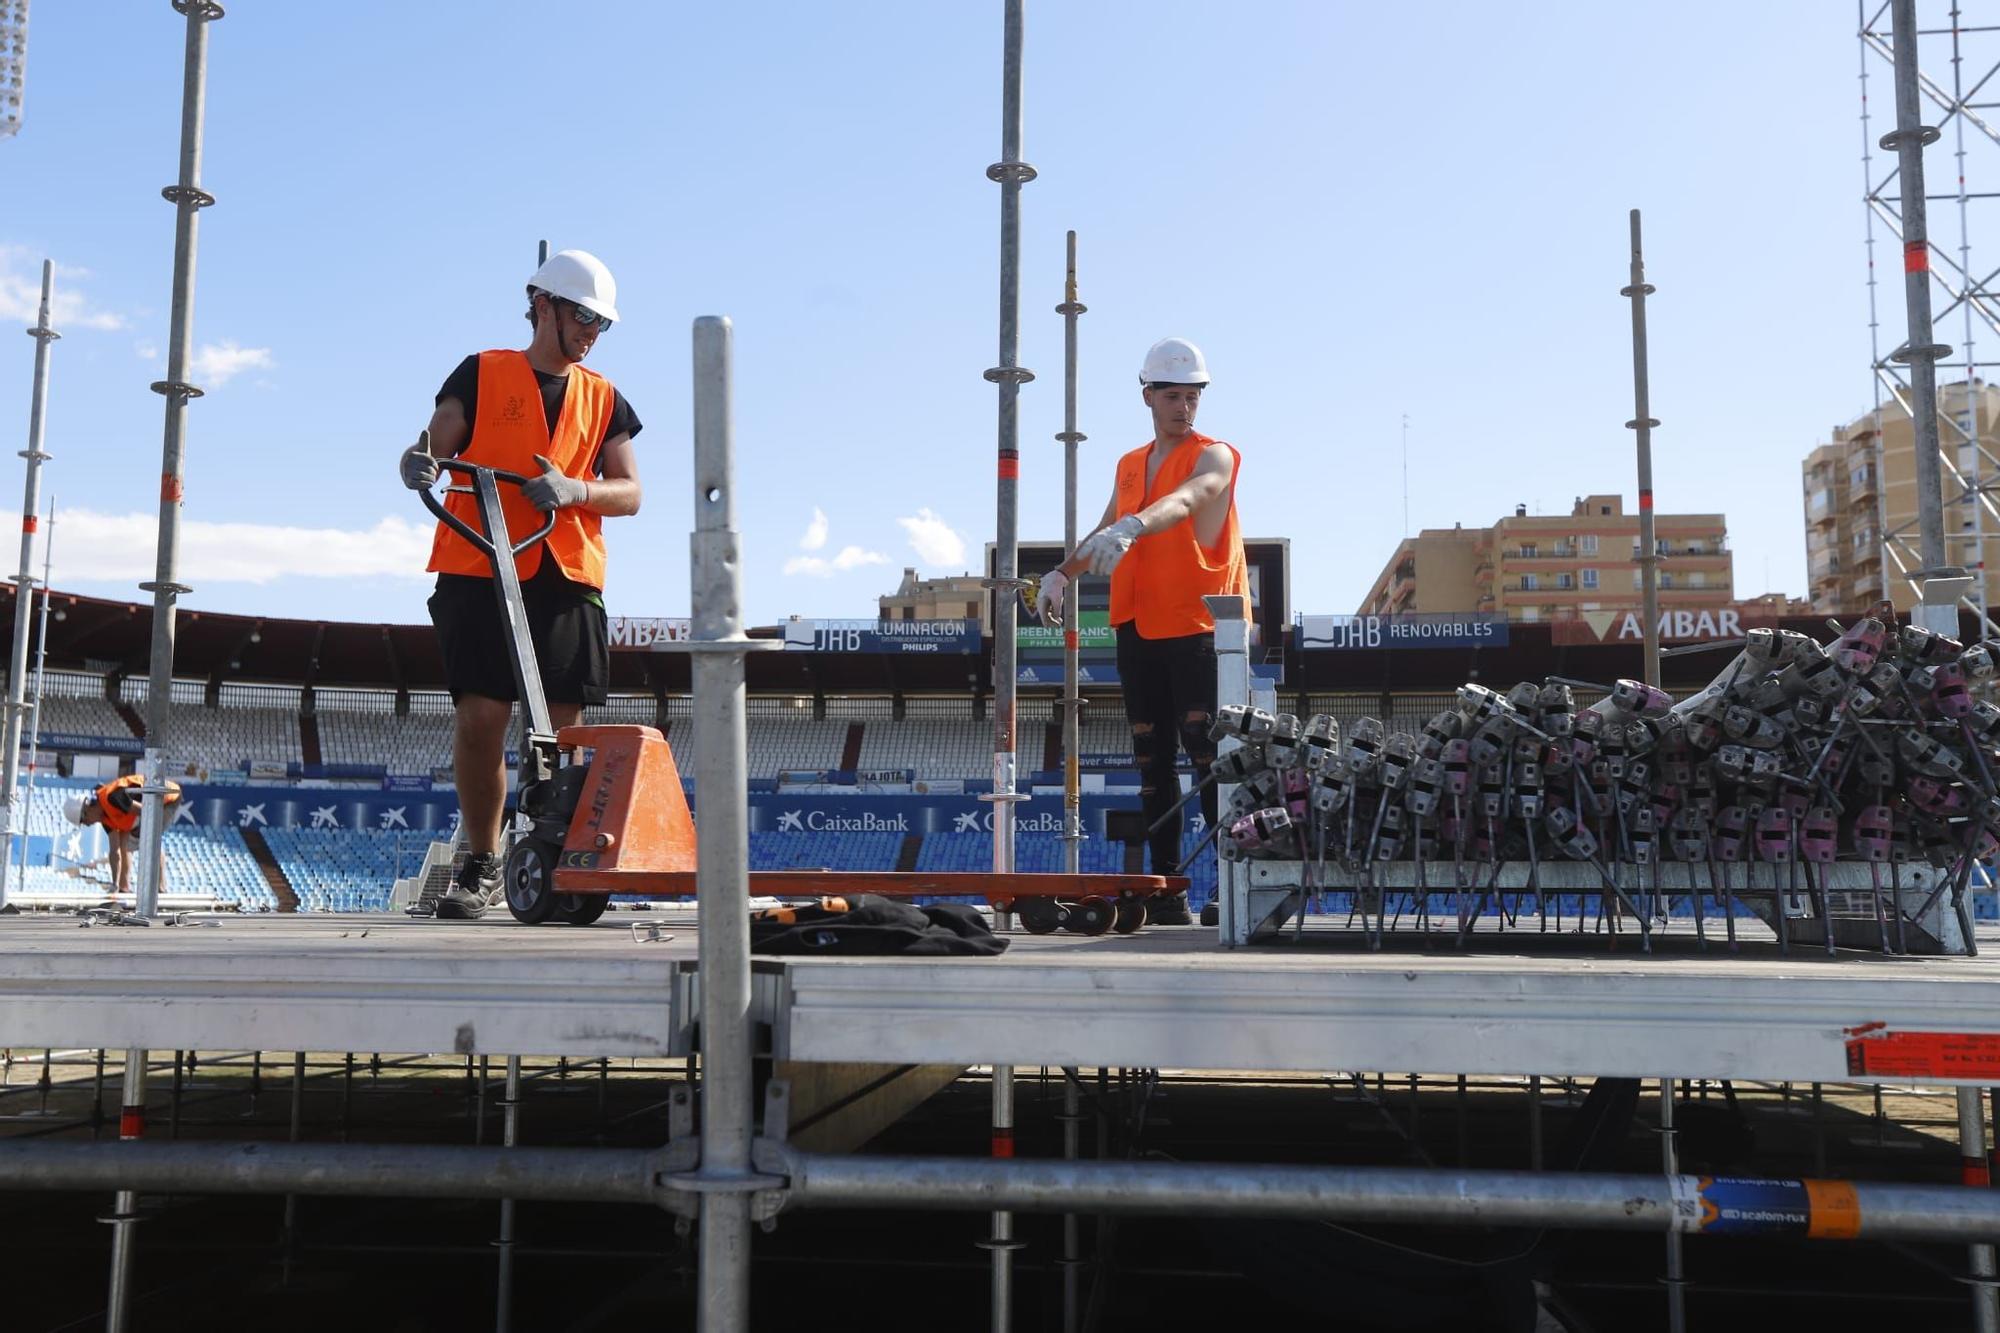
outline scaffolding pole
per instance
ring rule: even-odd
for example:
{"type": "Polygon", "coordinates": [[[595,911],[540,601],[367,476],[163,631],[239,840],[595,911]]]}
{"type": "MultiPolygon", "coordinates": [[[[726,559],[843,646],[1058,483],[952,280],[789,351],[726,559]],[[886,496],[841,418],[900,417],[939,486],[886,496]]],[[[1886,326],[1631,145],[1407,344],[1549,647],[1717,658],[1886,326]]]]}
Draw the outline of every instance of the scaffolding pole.
{"type": "Polygon", "coordinates": [[[1660,686],[1660,642],[1658,589],[1658,564],[1652,472],[1651,431],[1661,423],[1650,415],[1646,299],[1656,288],[1645,280],[1640,209],[1629,211],[1630,244],[1629,283],[1620,293],[1631,300],[1632,340],[1635,409],[1633,419],[1625,423],[1636,435],[1640,554],[1637,562],[1642,572],[1643,606],[1644,677],[1647,685],[1660,686]]]}
{"type": "MultiPolygon", "coordinates": [[[[1741,1181],[1698,1176],[1252,1163],[1026,1160],[801,1153],[766,1143],[758,1152],[773,1206],[759,1214],[779,1218],[792,1208],[978,1212],[997,1206],[1056,1215],[1071,1211],[1186,1219],[1189,1214],[1399,1224],[1704,1234],[1723,1241],[1775,1236],[1841,1241],[1989,1242],[2000,1235],[2000,1192],[1953,1185],[1792,1179],[1741,1181]],[[1739,1185],[1748,1196],[1792,1200],[1738,1230],[1702,1231],[1702,1202],[1739,1185]]],[[[670,1172],[666,1154],[636,1149],[501,1148],[441,1145],[167,1142],[135,1144],[0,1139],[0,1176],[15,1191],[90,1191],[114,1188],[149,1193],[537,1200],[642,1204],[675,1209],[713,1198],[713,1186],[670,1172]]]]}
{"type": "MultiPolygon", "coordinates": [[[[1959,271],[1968,288],[1960,301],[1964,332],[1963,353],[1965,369],[1961,434],[1972,447],[1960,502],[1970,510],[1960,528],[1970,527],[1963,537],[1973,547],[1970,556],[1958,562],[1977,574],[1971,597],[1980,616],[1983,635],[1989,614],[1986,578],[1985,508],[1981,440],[1974,317],[1975,303],[1972,292],[1973,275],[1971,267],[1964,113],[1953,117],[1959,236],[1959,271]]],[[[1950,11],[1952,48],[1953,104],[1962,110],[1966,101],[1962,65],[1960,6],[1955,0],[1950,11]]]]}
{"type": "Polygon", "coordinates": [[[184,75],[178,182],[161,192],[177,208],[167,378],[150,386],[165,398],[155,578],[139,587],[154,594],[142,806],[136,906],[138,915],[150,917],[158,910],[165,822],[164,756],[172,721],[172,681],[178,596],[193,590],[179,581],[178,559],[184,471],[187,404],[203,392],[187,380],[194,321],[194,291],[200,210],[216,202],[200,185],[209,23],[224,16],[222,6],[210,0],[173,0],[174,8],[185,16],[184,75]]]}
{"type": "MultiPolygon", "coordinates": [[[[1064,429],[1055,438],[1064,445],[1064,559],[1073,556],[1077,540],[1078,478],[1078,445],[1087,437],[1077,429],[1078,317],[1088,309],[1078,299],[1075,230],[1066,233],[1065,300],[1055,308],[1064,319],[1064,429]]],[[[1078,630],[1078,597],[1070,596],[1068,613],[1063,618],[1064,652],[1064,678],[1062,702],[1062,738],[1064,762],[1064,870],[1070,874],[1079,874],[1081,841],[1079,736],[1082,701],[1080,694],[1080,642],[1078,630]]]]}
{"type": "MultiPolygon", "coordinates": [[[[36,340],[27,447],[19,453],[26,460],[19,571],[16,582],[13,635],[4,730],[4,758],[0,760],[0,806],[4,806],[6,849],[11,852],[13,836],[26,840],[26,814],[17,800],[20,744],[26,707],[26,673],[33,592],[32,559],[37,526],[41,464],[50,457],[43,449],[51,343],[62,336],[51,326],[53,261],[44,259],[37,324],[26,332],[36,340]]],[[[0,909],[7,901],[7,866],[12,857],[0,853],[0,909]]]]}
{"type": "MultiPolygon", "coordinates": [[[[983,373],[997,388],[996,541],[990,584],[994,614],[992,790],[986,798],[993,806],[993,871],[1010,874],[1014,868],[1014,805],[1027,797],[1016,792],[1017,742],[1017,621],[1021,583],[1018,574],[1019,387],[1034,376],[1019,364],[1020,189],[1037,174],[1021,157],[1023,0],[1005,0],[1003,28],[1003,103],[1001,160],[987,167],[986,176],[1000,185],[999,363],[983,373]]],[[[995,1210],[987,1246],[991,1255],[991,1328],[998,1333],[1011,1328],[1012,1255],[1017,1246],[1009,1211],[995,1210]]],[[[1012,1156],[1014,1123],[1013,1068],[996,1065],[992,1080],[991,1139],[994,1156],[1012,1156]]],[[[1002,931],[1010,926],[1009,914],[1002,912],[995,923],[1002,931]]]]}
{"type": "Polygon", "coordinates": [[[1940,136],[1937,129],[1920,123],[1915,0],[1891,0],[1897,128],[1881,139],[1881,147],[1898,155],[1908,336],[1890,359],[1909,365],[1912,396],[1911,404],[1920,540],[1921,578],[1946,565],[1942,513],[1941,472],[1935,362],[1952,349],[1934,341],[1930,288],[1931,277],[1922,149],[1940,136]]]}
{"type": "MultiPolygon", "coordinates": [[[[48,626],[51,608],[50,584],[56,505],[53,493],[49,502],[47,523],[43,543],[44,569],[41,585],[32,702],[29,708],[28,750],[23,811],[31,811],[39,767],[39,743],[42,701],[46,682],[45,669],[48,644],[48,626]]],[[[25,888],[28,863],[27,821],[24,815],[19,851],[19,883],[25,888]]],[[[0,894],[0,908],[4,908],[4,896],[0,894]]]]}
{"type": "Polygon", "coordinates": [[[782,648],[776,640],[753,644],[742,632],[740,535],[735,526],[732,324],[725,316],[703,316],[693,322],[695,530],[691,539],[692,679],[697,827],[701,1081],[700,1168],[685,1185],[700,1191],[698,1327],[706,1333],[730,1333],[750,1326],[750,1196],[761,1184],[751,1170],[752,1128],[751,974],[749,949],[745,655],[757,647],[782,648]]]}

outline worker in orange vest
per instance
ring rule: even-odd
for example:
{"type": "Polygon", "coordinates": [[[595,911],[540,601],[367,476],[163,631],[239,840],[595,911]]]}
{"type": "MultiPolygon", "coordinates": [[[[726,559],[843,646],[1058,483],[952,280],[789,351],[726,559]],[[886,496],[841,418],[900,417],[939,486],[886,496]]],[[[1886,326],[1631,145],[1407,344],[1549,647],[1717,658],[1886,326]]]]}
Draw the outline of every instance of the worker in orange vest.
{"type": "MultiPolygon", "coordinates": [[[[1150,872],[1169,875],[1180,860],[1182,822],[1173,809],[1180,791],[1177,751],[1185,750],[1198,781],[1206,778],[1216,752],[1208,731],[1217,703],[1213,623],[1203,596],[1234,593],[1248,598],[1247,568],[1234,501],[1240,458],[1235,447],[1195,431],[1196,412],[1210,378],[1201,350],[1185,339],[1166,338],[1149,349],[1141,370],[1142,397],[1152,416],[1153,440],[1119,458],[1113,494],[1096,529],[1079,544],[1070,559],[1040,580],[1036,605],[1044,621],[1061,623],[1069,581],[1084,572],[1111,576],[1109,621],[1116,631],[1117,667],[1141,785],[1141,803],[1149,825],[1160,824],[1149,836],[1150,872]]],[[[1191,924],[1185,894],[1149,910],[1153,924],[1191,924]]],[[[1202,791],[1202,810],[1211,827],[1218,816],[1217,792],[1211,784],[1202,791]]]]}
{"type": "MultiPolygon", "coordinates": [[[[63,809],[65,816],[71,823],[84,826],[101,825],[106,829],[109,841],[114,892],[129,892],[132,846],[136,842],[143,804],[143,775],[134,773],[104,784],[88,795],[75,795],[66,799],[63,809]]],[[[182,793],[180,785],[168,779],[163,804],[169,811],[180,802],[182,793]]]]}
{"type": "MultiPolygon", "coordinates": [[[[615,281],[605,264],[587,252],[566,249],[547,258],[526,285],[533,338],[525,350],[491,350],[466,357],[438,391],[429,427],[400,458],[399,474],[410,489],[429,489],[438,479],[437,457],[452,457],[533,478],[525,487],[500,489],[508,528],[518,541],[553,510],[556,523],[545,541],[517,556],[516,568],[552,722],[557,729],[580,722],[583,706],[605,702],[609,671],[602,519],[637,514],[642,499],[633,443],[642,423],[610,381],[580,364],[617,318],[615,281]]],[[[454,771],[468,856],[436,909],[441,919],[476,919],[501,898],[501,826],[507,790],[504,756],[514,695],[508,641],[486,556],[440,522],[428,568],[439,576],[429,604],[455,706],[454,771]]],[[[446,507],[479,531],[476,497],[453,491],[446,507]]]]}

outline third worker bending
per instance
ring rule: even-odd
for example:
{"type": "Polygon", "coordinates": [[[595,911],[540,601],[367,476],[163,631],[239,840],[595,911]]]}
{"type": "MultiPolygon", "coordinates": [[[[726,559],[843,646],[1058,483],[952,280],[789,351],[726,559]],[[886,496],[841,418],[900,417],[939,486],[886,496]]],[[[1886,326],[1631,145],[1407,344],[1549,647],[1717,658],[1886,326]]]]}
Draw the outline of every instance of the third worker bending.
{"type": "MultiPolygon", "coordinates": [[[[1110,624],[1115,628],[1118,671],[1141,784],[1141,804],[1149,825],[1150,873],[1170,875],[1181,858],[1182,820],[1168,814],[1179,796],[1178,751],[1185,751],[1199,781],[1206,778],[1216,752],[1208,733],[1217,700],[1214,622],[1203,597],[1224,594],[1249,595],[1247,567],[1233,498],[1241,459],[1235,447],[1194,430],[1201,394],[1210,381],[1201,350],[1183,338],[1166,338],[1147,353],[1140,377],[1154,432],[1153,440],[1119,458],[1113,495],[1096,530],[1080,542],[1069,560],[1041,580],[1037,607],[1045,621],[1061,622],[1067,584],[1081,572],[1110,576],[1110,624]]],[[[1153,905],[1148,916],[1154,924],[1191,924],[1185,894],[1153,905]]],[[[1202,811],[1211,828],[1218,817],[1217,791],[1211,784],[1202,792],[1202,811]]]]}

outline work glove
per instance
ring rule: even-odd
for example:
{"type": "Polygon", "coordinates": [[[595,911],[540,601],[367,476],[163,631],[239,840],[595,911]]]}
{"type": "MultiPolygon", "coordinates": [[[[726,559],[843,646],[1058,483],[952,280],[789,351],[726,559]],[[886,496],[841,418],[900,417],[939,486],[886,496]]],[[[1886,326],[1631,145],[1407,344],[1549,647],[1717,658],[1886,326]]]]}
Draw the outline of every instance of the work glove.
{"type": "Polygon", "coordinates": [[[1097,575],[1109,575],[1143,532],[1143,525],[1138,515],[1134,514],[1122,518],[1088,537],[1077,549],[1076,557],[1087,562],[1088,572],[1097,575]]]}
{"type": "Polygon", "coordinates": [[[584,503],[589,495],[586,481],[571,477],[559,470],[545,457],[537,455],[533,458],[544,470],[540,476],[532,478],[521,487],[522,495],[539,510],[546,512],[584,503]]]}
{"type": "Polygon", "coordinates": [[[413,490],[427,490],[436,483],[439,475],[439,468],[431,452],[429,432],[421,431],[418,441],[399,457],[399,475],[404,485],[413,490]]]}
{"type": "Polygon", "coordinates": [[[1043,575],[1039,581],[1036,606],[1039,617],[1046,624],[1054,625],[1063,623],[1065,595],[1070,579],[1058,568],[1043,575]]]}

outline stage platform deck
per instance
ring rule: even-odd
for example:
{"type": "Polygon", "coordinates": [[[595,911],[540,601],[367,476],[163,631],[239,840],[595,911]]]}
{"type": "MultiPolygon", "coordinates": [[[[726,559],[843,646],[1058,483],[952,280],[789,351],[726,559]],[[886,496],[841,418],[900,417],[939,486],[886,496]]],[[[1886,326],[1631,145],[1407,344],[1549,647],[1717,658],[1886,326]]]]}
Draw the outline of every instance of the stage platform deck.
{"type": "MultiPolygon", "coordinates": [[[[1310,930],[1304,939],[1224,951],[1207,928],[1150,928],[1132,936],[1016,935],[998,958],[756,959],[754,1005],[778,1059],[807,1062],[1128,1066],[1207,1070],[1661,1076],[1901,1083],[2000,1082],[2000,936],[1984,935],[1981,958],[1779,955],[1760,926],[1738,955],[1698,951],[1684,924],[1643,957],[1631,931],[1617,937],[1482,932],[1461,952],[1445,937],[1397,939],[1373,953],[1359,931],[1310,930]],[[1854,1029],[1935,1064],[1870,1076],[1849,1070],[1854,1029]],[[1941,1044],[1900,1034],[1946,1034],[1941,1044]]],[[[658,1058],[687,1054],[698,1004],[693,909],[612,914],[593,928],[523,927],[503,917],[467,924],[382,916],[217,917],[218,925],[81,928],[73,915],[0,918],[0,1045],[15,1047],[513,1054],[658,1058]]]]}

